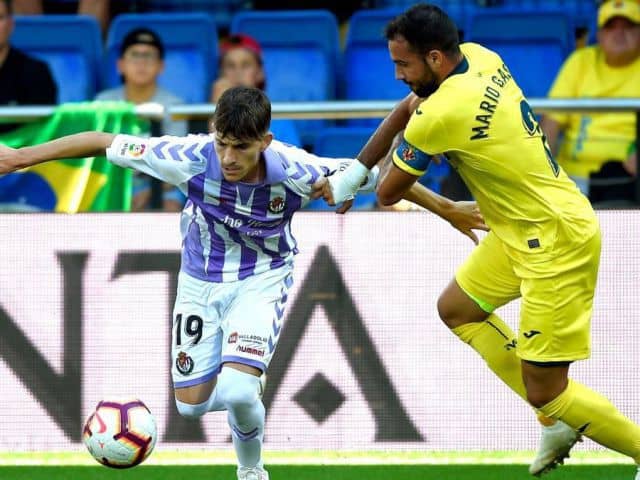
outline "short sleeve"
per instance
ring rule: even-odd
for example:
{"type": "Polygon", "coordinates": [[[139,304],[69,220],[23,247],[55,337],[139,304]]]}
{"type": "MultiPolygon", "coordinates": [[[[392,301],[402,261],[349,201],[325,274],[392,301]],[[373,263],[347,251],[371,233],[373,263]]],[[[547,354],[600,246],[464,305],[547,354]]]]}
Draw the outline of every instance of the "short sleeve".
{"type": "MultiPolygon", "coordinates": [[[[445,152],[447,148],[445,144],[446,134],[444,125],[439,117],[426,118],[428,114],[425,108],[424,114],[419,107],[411,118],[405,130],[403,139],[399,146],[393,151],[393,161],[396,166],[402,170],[414,176],[422,176],[426,171],[433,155],[445,152]]],[[[431,107],[428,111],[437,111],[431,107]]]]}

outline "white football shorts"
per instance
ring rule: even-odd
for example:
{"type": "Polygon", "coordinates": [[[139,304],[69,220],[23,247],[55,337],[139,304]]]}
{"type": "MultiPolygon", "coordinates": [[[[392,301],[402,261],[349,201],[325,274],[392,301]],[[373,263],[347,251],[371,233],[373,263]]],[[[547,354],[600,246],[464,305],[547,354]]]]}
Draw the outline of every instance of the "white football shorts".
{"type": "Polygon", "coordinates": [[[284,305],[287,299],[288,291],[293,282],[291,266],[286,265],[277,269],[264,272],[235,282],[217,283],[202,281],[183,272],[179,274],[177,294],[173,315],[172,340],[172,376],[175,388],[183,388],[203,383],[215,377],[225,362],[235,362],[253,366],[265,372],[275,350],[284,318],[284,305]]]}

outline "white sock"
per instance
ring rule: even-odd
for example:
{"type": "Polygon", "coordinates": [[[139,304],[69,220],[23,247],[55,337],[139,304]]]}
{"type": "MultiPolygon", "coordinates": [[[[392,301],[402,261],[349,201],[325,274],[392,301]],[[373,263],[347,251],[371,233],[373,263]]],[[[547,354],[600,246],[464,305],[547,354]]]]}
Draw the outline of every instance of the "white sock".
{"type": "Polygon", "coordinates": [[[228,411],[228,420],[232,433],[232,438],[240,467],[251,468],[257,466],[262,467],[261,451],[264,433],[265,415],[265,408],[258,396],[259,390],[259,378],[253,375],[239,371],[229,367],[224,367],[218,378],[217,389],[217,401],[221,402],[228,411]]]}

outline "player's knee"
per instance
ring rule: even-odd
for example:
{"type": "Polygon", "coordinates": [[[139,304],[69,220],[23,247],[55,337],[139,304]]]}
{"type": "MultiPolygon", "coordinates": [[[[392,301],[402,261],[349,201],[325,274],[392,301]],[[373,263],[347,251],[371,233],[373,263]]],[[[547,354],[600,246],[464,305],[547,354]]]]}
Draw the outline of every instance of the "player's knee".
{"type": "Polygon", "coordinates": [[[441,294],[438,299],[437,304],[437,308],[440,319],[450,328],[454,328],[455,326],[457,316],[455,307],[445,294],[441,294]]]}
{"type": "Polygon", "coordinates": [[[234,368],[224,367],[218,378],[217,389],[218,397],[225,406],[230,410],[246,407],[250,407],[255,404],[259,397],[259,378],[253,375],[233,369],[234,368]]]}
{"type": "Polygon", "coordinates": [[[551,402],[554,398],[554,394],[548,391],[540,389],[527,389],[527,400],[529,404],[536,408],[541,408],[551,402]]]}
{"type": "Polygon", "coordinates": [[[196,419],[204,415],[208,410],[208,402],[204,402],[199,404],[192,404],[186,403],[176,399],[176,406],[179,413],[182,416],[189,419],[196,419]]]}

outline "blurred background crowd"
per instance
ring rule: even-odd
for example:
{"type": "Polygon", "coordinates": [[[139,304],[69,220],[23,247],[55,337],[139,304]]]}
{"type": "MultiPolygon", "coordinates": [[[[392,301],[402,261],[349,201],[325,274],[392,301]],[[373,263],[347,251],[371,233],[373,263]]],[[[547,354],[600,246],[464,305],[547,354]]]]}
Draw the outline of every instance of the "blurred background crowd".
{"type": "MultiPolygon", "coordinates": [[[[395,76],[382,33],[385,23],[415,2],[396,0],[305,1],[291,11],[292,2],[259,0],[0,0],[0,102],[3,106],[58,105],[52,116],[22,125],[9,115],[0,115],[0,141],[13,146],[27,145],[84,129],[90,129],[146,135],[183,135],[208,131],[207,121],[165,117],[162,121],[150,122],[137,116],[133,106],[154,102],[166,106],[214,103],[229,86],[248,85],[264,89],[273,102],[319,102],[335,100],[400,101],[409,91],[395,76]]],[[[457,23],[462,41],[478,42],[500,53],[527,98],[640,98],[640,2],[635,0],[441,0],[430,2],[441,6],[457,23]]],[[[69,163],[0,177],[0,212],[48,211],[181,210],[185,197],[179,190],[139,175],[129,178],[104,161],[89,159],[83,164],[69,163]]],[[[554,112],[542,117],[543,129],[560,164],[597,208],[636,206],[636,115],[632,113],[588,113],[554,112]]],[[[303,147],[321,156],[354,157],[381,119],[297,120],[278,118],[271,124],[276,139],[303,147]]],[[[468,191],[446,163],[433,163],[421,182],[433,190],[456,200],[469,198],[468,191]]],[[[356,209],[377,209],[374,194],[357,199],[356,209]]],[[[309,209],[327,209],[321,202],[311,202],[309,209]]]]}

